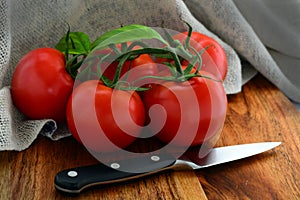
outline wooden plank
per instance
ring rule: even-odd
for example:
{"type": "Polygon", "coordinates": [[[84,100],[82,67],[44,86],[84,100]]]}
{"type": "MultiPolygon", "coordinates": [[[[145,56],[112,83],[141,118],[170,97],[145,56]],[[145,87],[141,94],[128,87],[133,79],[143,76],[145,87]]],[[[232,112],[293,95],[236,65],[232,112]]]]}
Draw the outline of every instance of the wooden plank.
{"type": "MultiPolygon", "coordinates": [[[[299,156],[300,138],[300,116],[283,94],[262,77],[258,77],[245,86],[242,93],[229,96],[228,112],[224,129],[217,146],[266,141],[283,141],[282,145],[275,149],[254,157],[197,171],[173,172],[168,172],[127,183],[115,185],[108,187],[87,189],[75,199],[199,199],[207,194],[207,199],[300,199],[300,174],[298,170],[300,166],[299,156]],[[205,192],[203,194],[201,183],[205,192]]],[[[5,151],[0,153],[0,199],[74,199],[62,194],[55,190],[53,180],[56,173],[63,169],[98,162],[86,150],[71,137],[54,142],[40,136],[31,147],[24,151],[20,152],[5,151]]]]}
{"type": "MultiPolygon", "coordinates": [[[[47,199],[68,199],[71,198],[55,190],[54,185],[54,177],[57,172],[63,169],[95,163],[97,162],[84,148],[71,138],[67,138],[57,142],[53,142],[43,137],[39,137],[37,141],[28,149],[22,152],[1,152],[0,155],[5,156],[9,155],[13,157],[10,161],[3,162],[1,173],[11,172],[7,176],[7,181],[1,180],[1,195],[11,195],[9,199],[39,199],[43,197],[47,199]],[[11,186],[11,191],[7,190],[11,186]]],[[[196,175],[193,171],[180,171],[176,172],[169,172],[153,176],[127,183],[115,185],[103,188],[96,187],[82,192],[77,198],[80,199],[206,199],[205,194],[196,175]]]]}
{"type": "Polygon", "coordinates": [[[270,151],[254,157],[235,162],[214,167],[197,172],[197,173],[207,195],[208,199],[300,199],[300,175],[299,171],[300,167],[300,114],[293,106],[287,98],[276,88],[260,76],[253,81],[244,86],[242,93],[230,96],[228,109],[227,120],[221,137],[217,145],[222,146],[243,143],[267,141],[281,141],[282,145],[270,151]]]}
{"type": "Polygon", "coordinates": [[[11,186],[9,183],[9,182],[11,179],[11,172],[9,162],[10,164],[11,157],[9,152],[0,152],[0,199],[11,199],[11,196],[10,196],[12,189],[11,191],[11,186]]]}

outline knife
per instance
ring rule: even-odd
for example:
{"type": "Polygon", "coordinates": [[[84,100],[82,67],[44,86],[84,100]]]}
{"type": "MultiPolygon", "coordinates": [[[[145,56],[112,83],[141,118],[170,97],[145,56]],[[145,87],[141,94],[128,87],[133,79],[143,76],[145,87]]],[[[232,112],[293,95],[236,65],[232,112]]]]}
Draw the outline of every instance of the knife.
{"type": "Polygon", "coordinates": [[[143,177],[168,170],[184,170],[191,169],[195,170],[204,168],[252,156],[269,150],[281,144],[281,142],[262,142],[260,143],[255,143],[213,148],[207,156],[203,158],[199,158],[196,153],[190,153],[193,151],[188,151],[179,158],[177,159],[170,154],[165,154],[142,156],[134,158],[113,162],[107,165],[102,163],[63,170],[56,174],[54,181],[55,188],[60,191],[67,193],[76,194],[87,188],[94,186],[104,186],[109,184],[118,183],[143,177]],[[127,170],[129,167],[135,170],[136,172],[130,172],[127,170]]]}

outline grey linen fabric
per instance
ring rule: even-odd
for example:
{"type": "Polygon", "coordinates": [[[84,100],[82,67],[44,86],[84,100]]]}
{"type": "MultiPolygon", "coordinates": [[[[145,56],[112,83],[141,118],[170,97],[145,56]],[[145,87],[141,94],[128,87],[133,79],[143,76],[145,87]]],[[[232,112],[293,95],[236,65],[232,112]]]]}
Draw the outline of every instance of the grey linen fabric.
{"type": "Polygon", "coordinates": [[[35,48],[48,46],[52,48],[67,31],[67,23],[69,23],[72,31],[83,31],[90,35],[92,40],[104,32],[128,24],[141,24],[156,27],[162,27],[178,31],[186,31],[187,27],[184,21],[188,22],[195,30],[206,34],[216,39],[224,48],[228,59],[229,69],[224,84],[227,94],[232,94],[240,92],[243,84],[251,79],[258,71],[278,87],[291,99],[300,102],[300,83],[295,72],[299,71],[300,47],[299,35],[300,27],[299,13],[300,3],[296,0],[289,1],[288,5],[278,0],[255,0],[251,1],[243,0],[151,0],[144,1],[136,0],[62,0],[58,1],[54,0],[43,1],[33,0],[0,0],[0,103],[0,150],[23,150],[29,147],[40,133],[54,140],[70,135],[65,124],[56,124],[52,119],[36,120],[29,120],[14,107],[10,94],[9,86],[16,63],[29,51],[35,48]],[[279,14],[280,7],[284,7],[284,14],[279,14]],[[248,64],[241,64],[244,59],[248,64]],[[292,8],[291,12],[287,11],[292,8]]]}

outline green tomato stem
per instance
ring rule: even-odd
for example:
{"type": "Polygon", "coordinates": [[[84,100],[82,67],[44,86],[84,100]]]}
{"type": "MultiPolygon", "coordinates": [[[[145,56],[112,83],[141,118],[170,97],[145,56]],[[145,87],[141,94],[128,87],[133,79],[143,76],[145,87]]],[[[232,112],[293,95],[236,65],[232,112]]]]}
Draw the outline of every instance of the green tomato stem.
{"type": "Polygon", "coordinates": [[[76,78],[78,70],[83,63],[86,62],[92,61],[92,64],[87,66],[79,75],[87,74],[87,78],[95,73],[91,69],[91,67],[94,63],[95,58],[97,62],[97,75],[102,82],[109,87],[128,88],[135,88],[130,86],[125,86],[127,81],[120,81],[121,70],[126,61],[134,59],[142,54],[147,54],[164,58],[171,59],[175,62],[173,66],[170,62],[164,64],[170,68],[172,76],[161,77],[157,76],[145,76],[138,79],[135,82],[139,81],[146,78],[151,78],[169,81],[185,81],[193,77],[199,77],[198,73],[202,65],[202,58],[201,56],[206,49],[211,46],[204,47],[199,53],[197,50],[190,46],[190,40],[192,32],[192,27],[187,23],[186,23],[189,28],[187,37],[183,44],[179,40],[175,40],[169,33],[168,31],[164,30],[167,42],[163,43],[168,45],[163,48],[157,48],[149,47],[144,43],[140,41],[134,41],[128,45],[128,42],[122,39],[121,48],[118,48],[115,43],[109,44],[108,47],[112,50],[113,54],[99,55],[93,55],[91,50],[86,54],[74,55],[70,60],[69,53],[69,44],[75,48],[71,37],[70,36],[70,26],[66,35],[66,47],[65,51],[66,61],[66,66],[67,70],[72,77],[76,78]],[[118,60],[118,64],[115,75],[112,81],[103,75],[101,69],[101,65],[105,62],[113,62],[118,60]],[[189,61],[187,68],[183,71],[181,63],[181,58],[189,61]],[[198,66],[195,73],[191,73],[192,70],[198,61],[198,66]],[[133,49],[136,47],[143,47],[139,49],[133,49]],[[78,61],[81,55],[83,58],[78,61]]]}

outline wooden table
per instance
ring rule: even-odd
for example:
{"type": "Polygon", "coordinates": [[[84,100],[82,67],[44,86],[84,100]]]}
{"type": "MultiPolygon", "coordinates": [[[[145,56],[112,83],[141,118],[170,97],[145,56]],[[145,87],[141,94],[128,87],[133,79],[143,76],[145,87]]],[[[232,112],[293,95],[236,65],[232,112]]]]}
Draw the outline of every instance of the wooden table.
{"type": "Polygon", "coordinates": [[[228,112],[224,130],[216,146],[230,145],[255,142],[272,141],[281,141],[282,145],[272,150],[253,157],[201,170],[197,171],[183,171],[169,172],[128,183],[104,188],[94,188],[85,191],[75,198],[66,196],[55,190],[53,180],[56,173],[63,169],[97,162],[88,152],[71,137],[54,142],[41,136],[27,150],[20,152],[0,152],[0,199],[112,199],[199,199],[207,197],[207,199],[300,199],[300,114],[280,91],[259,75],[243,87],[243,93],[228,96],[228,112]],[[205,194],[201,193],[204,189],[205,194]]]}

